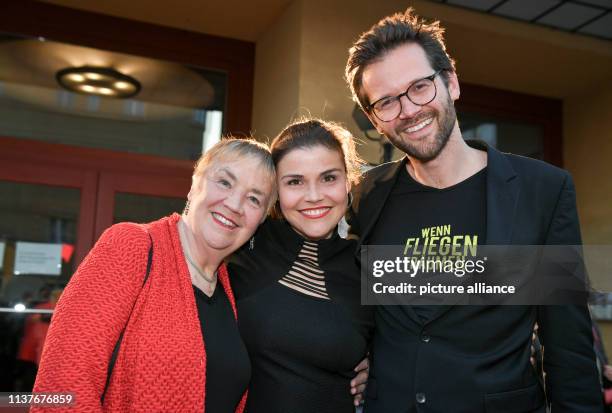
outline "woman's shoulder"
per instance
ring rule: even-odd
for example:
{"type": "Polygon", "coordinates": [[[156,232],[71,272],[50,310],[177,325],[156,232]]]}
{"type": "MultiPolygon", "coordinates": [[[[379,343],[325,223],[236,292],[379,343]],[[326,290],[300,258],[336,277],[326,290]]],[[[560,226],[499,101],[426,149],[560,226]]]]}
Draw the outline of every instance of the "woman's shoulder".
{"type": "Polygon", "coordinates": [[[341,261],[350,264],[351,267],[356,264],[355,256],[358,246],[357,240],[343,238],[338,234],[334,234],[331,238],[320,242],[320,258],[323,263],[330,264],[341,261]]]}
{"type": "Polygon", "coordinates": [[[176,213],[161,218],[155,221],[146,223],[124,222],[117,223],[106,229],[100,237],[99,242],[106,242],[123,244],[127,242],[131,244],[138,245],[150,245],[150,238],[155,238],[161,234],[167,234],[169,228],[177,232],[176,225],[181,216],[176,213]]]}
{"type": "Polygon", "coordinates": [[[142,242],[148,242],[148,235],[146,227],[144,225],[131,222],[122,222],[113,225],[105,230],[97,243],[122,244],[139,244],[142,242]]]}
{"type": "Polygon", "coordinates": [[[144,225],[132,222],[121,222],[113,225],[106,229],[103,233],[108,235],[106,236],[121,237],[133,237],[137,238],[145,236],[146,237],[147,232],[144,225]]]}
{"type": "Polygon", "coordinates": [[[140,224],[129,222],[122,222],[113,225],[105,230],[101,235],[88,255],[89,260],[93,257],[106,257],[117,264],[125,265],[129,265],[133,262],[140,262],[147,254],[151,246],[151,241],[145,224],[140,224]]]}

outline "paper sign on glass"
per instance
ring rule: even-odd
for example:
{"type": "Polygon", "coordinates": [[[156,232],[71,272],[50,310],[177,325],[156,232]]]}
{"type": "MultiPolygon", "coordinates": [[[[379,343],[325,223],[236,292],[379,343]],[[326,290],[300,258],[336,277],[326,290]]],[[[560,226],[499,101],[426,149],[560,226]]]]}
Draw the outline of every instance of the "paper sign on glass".
{"type": "Polygon", "coordinates": [[[62,244],[46,243],[17,242],[16,247],[14,273],[16,275],[25,274],[48,275],[61,275],[61,256],[62,244]]]}

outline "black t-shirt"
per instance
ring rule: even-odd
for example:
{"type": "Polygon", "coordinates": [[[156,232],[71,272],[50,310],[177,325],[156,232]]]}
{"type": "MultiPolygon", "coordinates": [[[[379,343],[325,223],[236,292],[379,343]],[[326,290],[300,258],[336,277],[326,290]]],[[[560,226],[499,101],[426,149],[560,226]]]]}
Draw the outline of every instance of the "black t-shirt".
{"type": "Polygon", "coordinates": [[[206,413],[233,413],[248,385],[251,373],[251,366],[245,346],[239,334],[237,323],[228,298],[222,286],[218,281],[213,295],[210,297],[194,286],[194,291],[206,352],[206,386],[205,409],[206,413]]]}
{"type": "MultiPolygon", "coordinates": [[[[484,245],[486,234],[486,168],[485,168],[463,181],[450,187],[439,189],[423,185],[414,180],[404,166],[401,171],[368,241],[372,245],[411,245],[408,251],[421,249],[433,237],[449,237],[451,242],[462,244],[469,241],[473,245],[484,245]]],[[[423,322],[427,321],[437,306],[412,306],[423,322]]]]}

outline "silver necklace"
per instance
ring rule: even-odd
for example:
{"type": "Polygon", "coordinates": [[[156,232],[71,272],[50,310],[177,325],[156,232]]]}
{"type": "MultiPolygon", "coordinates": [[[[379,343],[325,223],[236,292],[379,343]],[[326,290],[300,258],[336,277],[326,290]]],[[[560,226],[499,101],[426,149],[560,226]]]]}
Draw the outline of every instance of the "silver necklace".
{"type": "Polygon", "coordinates": [[[185,252],[185,256],[187,260],[197,272],[200,276],[210,283],[211,283],[215,282],[217,278],[218,273],[216,270],[212,277],[209,278],[192,260],[188,252],[186,250],[185,252]]]}
{"type": "MultiPolygon", "coordinates": [[[[219,271],[215,271],[212,277],[208,277],[191,258],[188,249],[186,244],[184,250],[184,254],[187,260],[197,272],[200,276],[208,282],[212,284],[213,283],[217,280],[218,272],[219,271]]],[[[183,227],[181,229],[184,231],[183,227]]]]}

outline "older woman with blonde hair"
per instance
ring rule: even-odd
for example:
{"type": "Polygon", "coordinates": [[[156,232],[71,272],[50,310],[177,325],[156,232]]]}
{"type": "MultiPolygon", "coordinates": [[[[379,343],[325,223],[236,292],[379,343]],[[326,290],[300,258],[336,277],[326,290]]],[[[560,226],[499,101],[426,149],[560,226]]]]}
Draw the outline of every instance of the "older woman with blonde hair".
{"type": "Polygon", "coordinates": [[[70,281],[56,308],[46,342],[34,391],[73,393],[76,402],[65,411],[96,412],[243,412],[252,367],[236,326],[236,305],[223,260],[251,238],[275,199],[275,169],[267,146],[252,140],[224,139],[202,156],[195,169],[186,207],[182,215],[175,214],[147,224],[119,223],[106,230],[70,281]]]}

